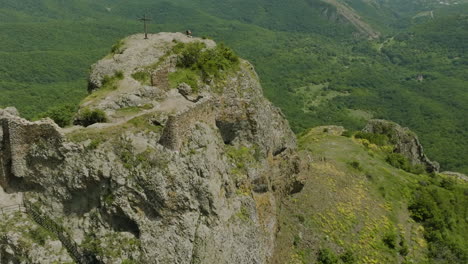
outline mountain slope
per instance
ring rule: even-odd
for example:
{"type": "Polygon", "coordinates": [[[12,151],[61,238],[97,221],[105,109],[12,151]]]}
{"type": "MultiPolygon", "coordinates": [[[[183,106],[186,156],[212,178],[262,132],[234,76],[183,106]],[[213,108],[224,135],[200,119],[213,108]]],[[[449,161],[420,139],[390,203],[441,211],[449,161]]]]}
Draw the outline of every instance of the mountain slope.
{"type": "Polygon", "coordinates": [[[468,187],[467,182],[443,175],[415,175],[393,167],[385,161],[385,150],[365,140],[340,136],[341,131],[335,127],[318,127],[305,132],[299,139],[299,147],[316,158],[311,167],[311,172],[305,182],[305,186],[302,192],[292,195],[281,206],[280,217],[281,227],[278,235],[276,263],[463,263],[467,261],[467,210],[468,200],[466,194],[468,187]]]}

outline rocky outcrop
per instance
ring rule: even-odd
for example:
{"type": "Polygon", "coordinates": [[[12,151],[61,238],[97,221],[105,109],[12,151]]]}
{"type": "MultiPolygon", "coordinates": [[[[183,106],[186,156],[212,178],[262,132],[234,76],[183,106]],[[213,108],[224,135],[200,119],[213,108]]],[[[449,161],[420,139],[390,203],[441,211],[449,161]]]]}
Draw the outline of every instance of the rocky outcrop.
{"type": "Polygon", "coordinates": [[[430,172],[438,172],[441,166],[436,162],[429,159],[424,152],[423,148],[416,134],[411,131],[407,128],[405,128],[393,122],[385,120],[380,120],[376,119],[374,120],[370,120],[366,126],[363,130],[365,132],[386,135],[390,141],[395,147],[394,151],[398,153],[402,154],[408,158],[413,165],[421,164],[430,172]]]}
{"type": "Polygon", "coordinates": [[[440,173],[457,179],[459,179],[465,181],[467,181],[468,183],[468,176],[464,174],[457,172],[447,171],[442,172],[440,173]]]}
{"type": "MultiPolygon", "coordinates": [[[[122,54],[107,57],[95,65],[90,79],[97,90],[84,101],[96,108],[102,107],[110,117],[108,123],[62,129],[48,119],[30,122],[5,111],[0,111],[1,158],[0,183],[10,193],[25,193],[24,198],[69,234],[70,243],[92,254],[102,263],[199,263],[267,263],[273,254],[277,226],[276,207],[283,196],[300,190],[303,184],[301,172],[309,165],[296,151],[295,137],[280,111],[264,98],[257,76],[249,62],[241,61],[238,70],[229,74],[222,81],[200,84],[199,100],[194,102],[181,95],[176,88],[166,91],[167,83],[142,86],[133,79],[132,73],[154,63],[169,65],[168,72],[178,71],[175,65],[164,63],[171,59],[165,55],[176,42],[205,41],[186,37],[181,34],[163,33],[149,36],[148,42],[139,35],[126,38],[122,54]],[[107,93],[99,90],[104,76],[122,70],[123,76],[118,88],[107,93]],[[123,95],[136,94],[145,102],[129,109],[123,108],[117,103],[123,95]],[[141,88],[153,92],[159,97],[145,97],[140,93],[141,88]]],[[[32,248],[10,249],[20,258],[32,252],[32,248]]],[[[49,263],[41,258],[30,263],[49,263]]],[[[208,48],[216,45],[210,42],[208,48]]]]}

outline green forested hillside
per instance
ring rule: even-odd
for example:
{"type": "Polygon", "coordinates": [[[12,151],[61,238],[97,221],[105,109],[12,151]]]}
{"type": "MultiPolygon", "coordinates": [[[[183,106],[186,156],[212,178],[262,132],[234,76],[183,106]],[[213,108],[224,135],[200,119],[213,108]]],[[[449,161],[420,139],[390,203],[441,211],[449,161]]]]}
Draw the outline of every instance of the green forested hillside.
{"type": "Polygon", "coordinates": [[[51,107],[67,103],[76,104],[85,96],[87,71],[90,65],[108,52],[111,45],[124,36],[141,31],[142,25],[135,19],[145,13],[152,17],[151,32],[168,31],[183,31],[189,27],[197,36],[209,36],[232,47],[243,57],[253,62],[260,75],[267,96],[284,111],[296,132],[320,124],[340,124],[357,130],[371,117],[390,119],[409,127],[418,133],[430,157],[441,162],[443,169],[457,170],[467,172],[468,143],[467,98],[467,69],[466,40],[468,27],[466,16],[460,16],[466,6],[440,8],[430,1],[418,3],[407,1],[405,5],[411,5],[410,9],[396,8],[395,1],[344,1],[366,22],[382,33],[382,38],[371,41],[359,34],[331,2],[318,0],[268,1],[263,0],[249,1],[178,0],[169,2],[149,0],[130,1],[50,0],[28,0],[22,1],[0,0],[0,106],[15,105],[25,117],[31,118],[51,107]],[[435,18],[416,19],[412,17],[430,10],[435,10],[435,18]],[[416,81],[420,75],[423,82],[416,81]]]}

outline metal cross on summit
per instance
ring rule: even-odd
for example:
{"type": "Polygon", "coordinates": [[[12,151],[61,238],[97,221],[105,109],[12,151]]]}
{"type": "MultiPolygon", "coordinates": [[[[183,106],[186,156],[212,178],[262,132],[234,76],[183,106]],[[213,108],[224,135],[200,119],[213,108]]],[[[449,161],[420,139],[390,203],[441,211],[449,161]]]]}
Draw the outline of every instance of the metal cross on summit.
{"type": "Polygon", "coordinates": [[[151,21],[151,19],[146,17],[146,14],[144,14],[143,18],[141,18],[137,19],[144,22],[144,29],[145,35],[145,39],[148,39],[147,34],[147,21],[151,21]]]}

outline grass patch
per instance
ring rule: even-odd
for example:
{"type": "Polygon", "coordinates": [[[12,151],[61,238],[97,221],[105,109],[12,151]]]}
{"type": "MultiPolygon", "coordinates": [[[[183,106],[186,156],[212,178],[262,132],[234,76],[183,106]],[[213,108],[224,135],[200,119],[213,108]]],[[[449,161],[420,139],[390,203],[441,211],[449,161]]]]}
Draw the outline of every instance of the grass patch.
{"type": "Polygon", "coordinates": [[[124,77],[123,73],[120,71],[114,74],[114,76],[105,76],[102,81],[102,84],[100,88],[96,90],[90,91],[91,93],[84,99],[82,103],[88,102],[96,100],[103,98],[108,94],[113,91],[117,90],[119,87],[119,83],[124,77]]]}
{"type": "Polygon", "coordinates": [[[136,72],[131,75],[133,79],[137,80],[138,81],[143,85],[150,85],[151,83],[151,76],[149,72],[145,71],[140,71],[136,72]]]}
{"type": "Polygon", "coordinates": [[[42,246],[44,246],[47,240],[51,237],[55,237],[55,235],[49,231],[41,227],[37,227],[36,229],[32,229],[28,234],[31,239],[32,240],[42,246]]]}
{"type": "Polygon", "coordinates": [[[146,110],[152,109],[154,106],[151,104],[147,104],[140,106],[136,106],[121,108],[116,110],[115,116],[118,117],[122,117],[134,115],[146,110]]]}
{"type": "Polygon", "coordinates": [[[245,206],[241,206],[240,210],[236,213],[236,217],[240,219],[245,222],[249,221],[250,219],[250,215],[248,210],[245,206]]]}
{"type": "Polygon", "coordinates": [[[124,44],[125,46],[125,42],[123,40],[119,40],[118,42],[114,44],[111,48],[111,54],[115,55],[116,54],[121,54],[125,51],[124,44]]]}
{"type": "Polygon", "coordinates": [[[353,162],[348,162],[349,165],[353,168],[359,171],[363,171],[363,167],[361,165],[358,161],[351,161],[353,162]]]}
{"type": "Polygon", "coordinates": [[[88,140],[95,141],[94,145],[99,145],[110,140],[118,140],[124,132],[146,132],[161,133],[163,128],[162,126],[158,125],[154,125],[151,121],[154,115],[150,114],[145,114],[134,118],[130,120],[126,123],[120,125],[107,127],[103,128],[90,128],[77,130],[66,135],[70,141],[78,143],[83,142],[88,140]]]}
{"type": "Polygon", "coordinates": [[[152,132],[157,133],[161,133],[163,129],[164,128],[160,125],[156,125],[152,123],[150,119],[151,119],[152,115],[150,114],[145,114],[147,115],[142,115],[134,118],[128,121],[127,123],[131,125],[136,129],[142,131],[152,132]]]}
{"type": "Polygon", "coordinates": [[[227,151],[227,156],[234,162],[235,166],[234,170],[232,171],[236,174],[246,174],[248,166],[250,166],[254,163],[256,162],[255,155],[255,151],[254,149],[243,146],[237,148],[233,146],[227,146],[226,153],[227,151]]]}
{"type": "Polygon", "coordinates": [[[200,74],[195,71],[196,70],[190,69],[180,69],[175,72],[169,74],[169,82],[171,89],[177,88],[181,83],[185,83],[189,85],[192,89],[194,92],[198,92],[199,88],[198,84],[201,79],[200,74]]]}

